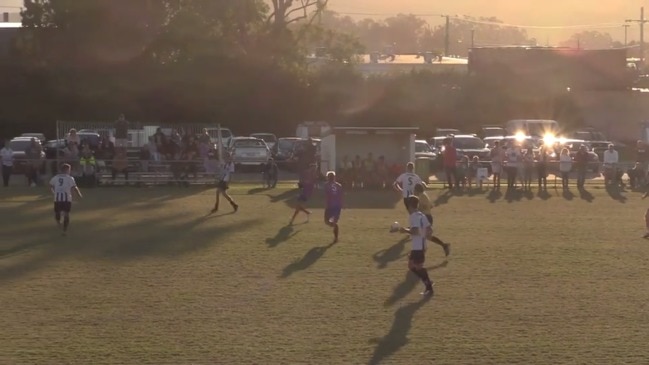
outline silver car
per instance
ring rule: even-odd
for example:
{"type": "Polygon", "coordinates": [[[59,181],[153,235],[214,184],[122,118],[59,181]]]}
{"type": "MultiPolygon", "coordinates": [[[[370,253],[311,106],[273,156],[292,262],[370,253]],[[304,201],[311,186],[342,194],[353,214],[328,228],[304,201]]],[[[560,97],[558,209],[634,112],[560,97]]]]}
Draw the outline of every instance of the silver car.
{"type": "Polygon", "coordinates": [[[237,137],[232,139],[229,150],[230,155],[236,166],[261,166],[267,163],[271,155],[267,144],[261,139],[249,137],[237,137]]]}

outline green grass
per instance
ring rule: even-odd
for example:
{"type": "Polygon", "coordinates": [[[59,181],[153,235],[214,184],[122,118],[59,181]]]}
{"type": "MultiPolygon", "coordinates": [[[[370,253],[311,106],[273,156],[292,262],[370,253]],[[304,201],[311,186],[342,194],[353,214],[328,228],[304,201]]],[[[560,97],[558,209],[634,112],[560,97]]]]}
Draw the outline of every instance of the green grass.
{"type": "Polygon", "coordinates": [[[588,200],[551,191],[549,196],[523,195],[508,197],[483,194],[448,196],[437,190],[428,193],[437,202],[435,232],[453,244],[451,257],[445,262],[441,249],[431,246],[426,263],[437,286],[434,299],[421,301],[422,285],[406,273],[406,254],[410,247],[403,235],[387,233],[391,222],[407,220],[399,197],[389,192],[350,192],[341,225],[341,243],[331,246],[331,232],[321,222],[322,200],[315,201],[312,222],[286,229],[295,192],[284,190],[266,191],[239,186],[233,192],[242,210],[233,216],[226,205],[222,213],[206,216],[213,202],[213,191],[196,188],[124,188],[85,190],[86,199],[74,205],[70,236],[60,237],[54,227],[50,197],[29,189],[0,190],[0,307],[3,313],[0,334],[0,364],[538,364],[646,364],[648,360],[649,242],[642,240],[645,206],[636,192],[613,197],[597,188],[588,200]]]}

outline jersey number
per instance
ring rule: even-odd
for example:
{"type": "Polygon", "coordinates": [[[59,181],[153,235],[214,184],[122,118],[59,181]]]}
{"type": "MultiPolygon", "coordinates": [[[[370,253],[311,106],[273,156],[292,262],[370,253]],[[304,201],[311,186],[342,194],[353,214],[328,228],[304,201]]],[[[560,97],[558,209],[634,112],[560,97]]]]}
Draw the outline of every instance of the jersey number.
{"type": "Polygon", "coordinates": [[[408,182],[411,187],[413,184],[413,179],[412,177],[408,177],[408,182]]]}
{"type": "Polygon", "coordinates": [[[64,180],[63,178],[59,178],[58,181],[59,182],[59,186],[63,186],[64,180]]]}

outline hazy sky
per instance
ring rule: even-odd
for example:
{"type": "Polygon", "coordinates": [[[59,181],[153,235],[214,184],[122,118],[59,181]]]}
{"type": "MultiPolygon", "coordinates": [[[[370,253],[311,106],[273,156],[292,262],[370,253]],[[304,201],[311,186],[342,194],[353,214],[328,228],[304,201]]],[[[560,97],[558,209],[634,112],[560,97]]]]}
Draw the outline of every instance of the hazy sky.
{"type": "MultiPolygon", "coordinates": [[[[435,13],[480,16],[496,16],[507,23],[521,25],[548,26],[581,25],[608,23],[622,23],[629,18],[637,19],[640,15],[640,7],[646,6],[649,17],[649,0],[452,0],[329,0],[330,9],[343,13],[372,13],[381,14],[373,17],[380,18],[399,13],[413,13],[418,14],[435,13]]],[[[571,28],[562,30],[538,29],[528,29],[529,34],[536,37],[543,43],[548,38],[552,44],[565,39],[580,29],[571,28]]],[[[23,0],[0,0],[0,11],[19,10],[3,8],[1,6],[22,6],[23,0]]],[[[624,32],[621,25],[614,28],[598,29],[609,32],[622,41],[624,32]]],[[[637,38],[639,32],[637,25],[629,29],[629,39],[637,38]]],[[[428,17],[427,19],[432,25],[440,22],[440,17],[428,17]]],[[[361,14],[354,17],[366,17],[361,14]]]]}

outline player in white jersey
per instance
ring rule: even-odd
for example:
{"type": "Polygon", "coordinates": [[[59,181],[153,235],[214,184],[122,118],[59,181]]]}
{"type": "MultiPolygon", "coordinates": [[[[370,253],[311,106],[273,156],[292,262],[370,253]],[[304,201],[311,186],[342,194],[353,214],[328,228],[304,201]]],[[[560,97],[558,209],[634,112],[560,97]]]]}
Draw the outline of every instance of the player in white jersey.
{"type": "Polygon", "coordinates": [[[425,291],[420,294],[424,295],[433,295],[433,282],[430,280],[427,269],[423,267],[425,260],[425,254],[427,238],[432,235],[432,229],[430,224],[424,213],[419,210],[419,199],[415,196],[411,196],[406,199],[406,206],[410,215],[409,222],[411,227],[407,228],[400,228],[400,232],[410,234],[412,239],[412,249],[409,255],[408,268],[421,279],[425,286],[425,291]]]}
{"type": "Polygon", "coordinates": [[[62,173],[55,176],[50,180],[50,187],[54,197],[54,206],[55,218],[58,226],[61,228],[61,217],[63,217],[62,234],[65,235],[70,221],[70,214],[72,203],[72,194],[74,189],[80,198],[82,198],[82,194],[77,186],[74,178],[70,176],[71,166],[68,164],[62,164],[62,173]]]}
{"type": "Polygon", "coordinates": [[[227,192],[229,188],[229,184],[231,177],[231,175],[234,171],[234,163],[229,159],[220,167],[218,182],[217,181],[216,199],[214,207],[211,213],[217,212],[219,208],[220,195],[223,195],[225,198],[231,205],[236,213],[239,207],[227,192]]]}
{"type": "Polygon", "coordinates": [[[406,199],[409,197],[415,195],[415,186],[419,184],[423,184],[425,185],[421,178],[416,174],[414,172],[414,163],[410,162],[406,165],[406,172],[400,175],[396,180],[393,185],[395,190],[403,194],[404,204],[407,210],[406,199]]]}

